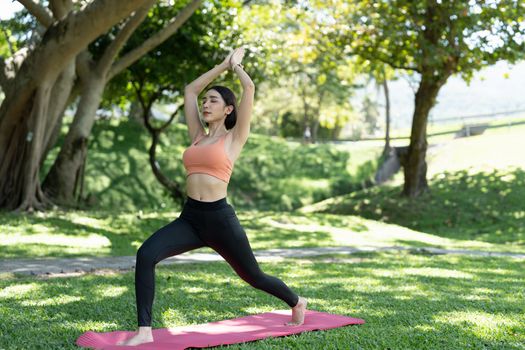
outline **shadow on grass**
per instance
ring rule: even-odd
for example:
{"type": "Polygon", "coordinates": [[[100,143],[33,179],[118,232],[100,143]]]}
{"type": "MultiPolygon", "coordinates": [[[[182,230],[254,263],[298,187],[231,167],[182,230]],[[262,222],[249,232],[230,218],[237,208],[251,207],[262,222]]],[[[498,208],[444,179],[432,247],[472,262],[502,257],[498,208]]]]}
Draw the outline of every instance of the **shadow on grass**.
{"type": "MultiPolygon", "coordinates": [[[[16,227],[21,232],[18,243],[8,244],[4,242],[0,255],[0,259],[17,258],[58,257],[75,257],[88,256],[93,257],[135,255],[138,248],[149,236],[178,217],[178,212],[154,212],[143,214],[111,212],[84,211],[64,212],[55,211],[40,215],[22,215],[6,213],[0,217],[0,228],[4,228],[9,235],[10,227],[16,227]],[[69,242],[66,238],[62,243],[55,239],[47,243],[30,236],[43,234],[43,241],[48,234],[51,240],[54,234],[65,235],[78,241],[69,242]],[[98,245],[83,246],[82,241],[93,235],[100,239],[107,239],[107,246],[103,242],[98,245]]],[[[357,220],[348,220],[338,215],[313,214],[307,217],[293,212],[264,212],[254,211],[244,212],[236,210],[242,225],[249,237],[251,246],[255,250],[278,248],[300,248],[335,245],[330,229],[334,227],[361,233],[369,229],[357,220]],[[306,231],[303,226],[309,227],[306,231]]]]}
{"type": "MultiPolygon", "coordinates": [[[[406,246],[422,248],[426,247],[430,247],[434,248],[439,247],[439,245],[427,243],[419,241],[414,240],[398,239],[394,241],[400,245],[404,245],[406,246]]],[[[426,253],[424,254],[428,254],[430,253],[426,253]]]]}
{"type": "Polygon", "coordinates": [[[487,173],[470,174],[466,171],[462,171],[439,174],[430,180],[430,191],[415,199],[401,197],[401,187],[376,187],[350,194],[338,200],[318,212],[357,215],[367,218],[400,225],[419,231],[453,239],[476,240],[494,243],[511,243],[525,246],[525,207],[524,203],[525,193],[525,170],[518,168],[507,170],[498,170],[487,173]]]}
{"type": "MultiPolygon", "coordinates": [[[[243,345],[243,348],[264,349],[271,348],[282,349],[285,343],[292,341],[299,348],[305,344],[321,347],[328,342],[341,348],[350,343],[358,348],[497,348],[501,345],[524,340],[523,302],[523,275],[521,262],[508,259],[487,259],[459,257],[425,257],[400,254],[360,254],[364,259],[357,263],[348,264],[319,262],[315,259],[306,259],[299,269],[297,264],[261,264],[263,271],[284,280],[299,294],[309,298],[311,309],[363,318],[367,323],[363,326],[339,328],[324,332],[307,333],[289,338],[278,338],[243,345]]],[[[0,281],[2,296],[1,312],[3,317],[1,347],[8,346],[34,348],[74,348],[74,340],[85,331],[135,330],[136,324],[133,272],[120,275],[87,275],[75,278],[37,279],[27,277],[0,281]]],[[[223,263],[182,264],[157,267],[157,292],[153,310],[154,328],[210,322],[288,307],[282,301],[259,290],[253,289],[239,278],[227,264],[223,263]]]]}
{"type": "MultiPolygon", "coordinates": [[[[60,212],[47,213],[44,217],[33,215],[23,215],[7,213],[0,216],[0,227],[5,227],[9,234],[9,227],[21,227],[20,243],[14,244],[1,244],[0,259],[52,257],[57,258],[62,257],[101,256],[134,256],[138,248],[147,238],[179,216],[178,212],[151,213],[139,218],[138,214],[130,213],[90,212],[77,211],[68,213],[60,212]],[[70,236],[74,239],[80,239],[76,242],[59,242],[53,241],[49,243],[36,241],[30,236],[34,234],[44,234],[44,241],[47,234],[51,237],[55,234],[70,236]],[[82,239],[88,240],[90,235],[95,235],[101,238],[105,238],[109,241],[107,245],[91,246],[82,246],[82,239]]],[[[264,213],[251,211],[240,215],[241,224],[250,237],[250,242],[253,249],[287,248],[292,247],[318,247],[321,241],[329,245],[333,242],[330,233],[320,227],[316,230],[305,232],[296,228],[275,227],[264,223],[263,219],[268,216],[264,213]]],[[[324,224],[330,225],[329,221],[324,224]]]]}
{"type": "Polygon", "coordinates": [[[74,245],[56,243],[50,244],[34,242],[30,243],[19,243],[11,245],[2,245],[2,250],[0,258],[24,258],[47,257],[71,257],[91,255],[106,256],[135,255],[137,248],[132,242],[142,242],[154,232],[171,221],[171,217],[139,218],[134,214],[112,214],[108,212],[91,212],[84,216],[82,212],[53,212],[42,217],[34,215],[3,213],[0,217],[0,226],[11,227],[23,226],[23,235],[29,237],[33,234],[49,234],[58,233],[76,238],[87,238],[91,235],[95,235],[107,238],[110,246],[90,247],[84,247],[78,244],[74,245]],[[74,223],[75,218],[81,220],[95,221],[94,224],[74,223]]]}

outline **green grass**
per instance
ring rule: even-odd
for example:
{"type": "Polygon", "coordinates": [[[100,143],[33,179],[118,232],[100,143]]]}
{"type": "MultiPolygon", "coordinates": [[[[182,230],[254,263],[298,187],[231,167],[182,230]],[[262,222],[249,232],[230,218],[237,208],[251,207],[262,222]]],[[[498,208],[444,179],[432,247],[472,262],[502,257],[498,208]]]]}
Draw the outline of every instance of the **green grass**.
{"type": "MultiPolygon", "coordinates": [[[[454,133],[463,127],[463,123],[456,123],[458,124],[440,125],[430,125],[427,130],[427,135],[432,135],[433,133],[450,132],[450,134],[433,136],[429,136],[427,142],[431,145],[446,143],[457,140],[472,140],[478,137],[462,138],[456,139],[454,133]]],[[[510,124],[524,122],[525,120],[522,116],[522,118],[509,119],[491,122],[490,126],[497,126],[494,128],[486,129],[484,133],[479,138],[483,138],[488,135],[499,135],[503,134],[516,136],[522,134],[525,129],[525,125],[515,125],[507,126],[510,124]]],[[[363,150],[370,151],[376,150],[381,151],[384,145],[384,140],[371,140],[352,143],[346,149],[359,150],[361,154],[363,150]]],[[[408,137],[405,139],[395,140],[391,140],[391,144],[394,146],[408,146],[409,142],[410,128],[402,130],[394,130],[392,133],[392,137],[408,137]]],[[[497,144],[492,148],[496,150],[503,145],[497,144]]]]}
{"type": "MultiPolygon", "coordinates": [[[[373,220],[398,225],[405,228],[452,240],[485,242],[498,245],[499,249],[524,252],[525,248],[525,209],[523,205],[525,196],[525,170],[517,169],[471,175],[463,171],[438,175],[430,181],[431,191],[414,200],[400,196],[402,186],[385,186],[372,188],[324,201],[300,210],[305,215],[310,212],[352,215],[356,215],[373,220]]],[[[399,243],[409,243],[401,239],[399,243]]]]}
{"type": "MultiPolygon", "coordinates": [[[[507,126],[514,123],[520,123],[525,121],[525,116],[516,116],[518,117],[496,119],[492,120],[484,118],[472,119],[464,121],[451,122],[447,123],[437,123],[429,121],[428,125],[427,134],[429,135],[437,133],[441,133],[446,132],[454,133],[458,131],[463,128],[465,124],[479,124],[477,123],[487,124],[491,127],[498,127],[507,126]]],[[[392,133],[392,137],[408,137],[411,131],[411,127],[406,127],[408,128],[393,130],[392,133]]]]}
{"type": "MultiPolygon", "coordinates": [[[[263,271],[280,278],[299,294],[308,298],[310,309],[366,319],[366,324],[279,338],[267,339],[241,345],[232,345],[229,349],[454,349],[522,349],[525,341],[525,298],[523,286],[525,282],[522,262],[505,258],[472,258],[456,256],[415,255],[408,253],[390,254],[363,254],[348,256],[335,263],[330,256],[261,264],[263,271]]],[[[79,335],[88,330],[107,331],[135,329],[136,321],[132,272],[102,275],[88,274],[80,277],[50,278],[13,277],[0,280],[1,349],[75,349],[74,342],[79,335]]],[[[240,279],[225,262],[161,266],[157,268],[157,292],[154,307],[154,328],[204,323],[279,309],[287,309],[287,305],[270,295],[252,288],[240,279]]]]}
{"type": "Polygon", "coordinates": [[[521,125],[510,128],[500,128],[487,130],[483,135],[465,138],[441,140],[439,144],[435,141],[436,148],[429,150],[428,161],[428,176],[431,177],[444,172],[449,172],[466,171],[470,174],[489,172],[496,170],[506,170],[514,167],[525,169],[525,157],[521,154],[521,150],[525,149],[525,125],[521,125]]]}
{"type": "MultiPolygon", "coordinates": [[[[429,152],[430,192],[415,201],[400,197],[399,175],[390,185],[363,190],[311,204],[324,198],[356,189],[374,168],[380,145],[314,145],[306,147],[257,135],[252,138],[232,180],[231,200],[254,249],[339,246],[405,246],[454,248],[523,253],[525,242],[525,173],[522,154],[515,151],[525,149],[524,127],[490,129],[483,136],[455,140],[442,138],[431,140],[431,144],[447,143],[429,152]],[[286,211],[300,206],[302,210],[286,211]]],[[[422,254],[405,251],[396,253],[371,253],[346,256],[334,255],[260,264],[265,272],[280,277],[301,295],[309,298],[311,309],[364,318],[367,324],[260,341],[227,348],[236,349],[523,349],[525,341],[525,298],[523,261],[514,259],[422,254]]],[[[179,212],[153,180],[145,155],[147,138],[137,126],[108,124],[99,126],[88,160],[87,189],[100,199],[94,211],[52,211],[30,215],[0,214],[0,258],[99,256],[134,255],[139,245],[156,230],[177,217],[179,212]]],[[[74,340],[86,330],[107,331],[136,328],[133,281],[133,272],[83,275],[79,277],[46,278],[6,274],[0,277],[0,349],[75,349],[74,340]]],[[[154,328],[209,322],[287,307],[281,301],[244,283],[225,262],[161,266],[157,268],[157,291],[154,312],[154,328]]],[[[161,166],[174,180],[184,176],[178,157],[186,141],[185,130],[175,126],[174,137],[164,140],[159,155],[161,166]]]]}
{"type": "MultiPolygon", "coordinates": [[[[524,252],[523,212],[519,210],[522,192],[516,190],[508,194],[506,207],[496,208],[489,206],[493,198],[480,196],[458,203],[456,187],[448,189],[448,184],[443,186],[444,195],[434,192],[432,196],[424,197],[424,205],[417,205],[398,197],[398,188],[380,188],[359,192],[321,204],[329,206],[330,213],[273,212],[269,211],[237,211],[238,216],[255,250],[278,248],[301,248],[334,246],[371,247],[400,246],[433,247],[453,249],[472,249],[488,251],[524,252]],[[361,215],[337,215],[350,212],[361,215]],[[462,205],[463,211],[458,210],[457,205],[462,205]],[[477,208],[482,208],[481,215],[477,208]]],[[[143,241],[158,229],[178,217],[179,212],[112,213],[108,212],[68,212],[55,211],[29,216],[6,214],[0,216],[0,258],[14,258],[108,256],[134,255],[143,241]]],[[[478,194],[478,188],[471,186],[470,191],[478,194]]],[[[202,248],[198,252],[210,252],[211,248],[202,248]]],[[[324,212],[319,206],[310,207],[324,212]]],[[[494,196],[500,196],[497,192],[491,190],[494,196]]]]}
{"type": "Polygon", "coordinates": [[[407,230],[401,234],[384,234],[384,240],[396,243],[420,246],[425,243],[429,245],[450,248],[476,248],[481,250],[494,249],[505,251],[523,252],[525,248],[525,159],[519,150],[525,149],[525,126],[517,126],[510,129],[505,128],[488,130],[485,135],[448,141],[430,152],[428,159],[428,168],[430,191],[417,199],[412,200],[399,196],[402,190],[403,174],[399,172],[389,184],[336,197],[299,209],[300,213],[326,213],[344,215],[354,215],[380,222],[403,227],[404,229],[430,235],[426,238],[422,236],[418,239],[409,239],[407,230]],[[442,240],[434,240],[439,236],[442,240]]]}

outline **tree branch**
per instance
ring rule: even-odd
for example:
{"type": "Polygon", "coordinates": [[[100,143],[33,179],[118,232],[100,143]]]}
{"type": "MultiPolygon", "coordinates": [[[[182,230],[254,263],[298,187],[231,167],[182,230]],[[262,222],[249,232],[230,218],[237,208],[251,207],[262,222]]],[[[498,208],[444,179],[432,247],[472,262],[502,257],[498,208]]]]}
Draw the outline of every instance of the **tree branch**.
{"type": "Polygon", "coordinates": [[[362,53],[359,53],[360,56],[368,60],[373,61],[379,61],[388,65],[393,68],[398,69],[408,70],[417,72],[421,72],[420,71],[417,67],[412,66],[398,65],[393,63],[387,59],[382,57],[378,55],[376,55],[372,57],[362,53]]]}
{"type": "Polygon", "coordinates": [[[152,137],[152,142],[148,152],[150,165],[155,177],[170,193],[173,198],[180,201],[183,201],[184,196],[180,188],[179,184],[169,179],[162,171],[156,159],[156,149],[159,142],[159,137],[161,133],[173,120],[180,106],[178,106],[174,113],[171,116],[169,121],[160,128],[153,127],[150,122],[151,111],[153,102],[159,98],[162,94],[162,92],[165,87],[158,88],[150,97],[149,101],[145,101],[142,95],[142,84],[138,82],[133,82],[133,86],[137,94],[138,99],[142,109],[142,116],[144,120],[144,125],[152,137]]]}
{"type": "Polygon", "coordinates": [[[49,2],[49,6],[53,14],[55,19],[60,20],[64,18],[69,12],[72,8],[72,1],[70,0],[50,0],[49,2]]]}
{"type": "Polygon", "coordinates": [[[53,15],[48,9],[42,6],[36,2],[32,0],[18,0],[18,2],[22,4],[41,24],[47,28],[54,22],[53,15]]]}
{"type": "MultiPolygon", "coordinates": [[[[132,12],[144,5],[149,0],[130,0],[122,1],[94,0],[86,5],[83,9],[71,13],[61,21],[54,22],[45,33],[37,49],[30,52],[10,85],[9,92],[0,107],[1,116],[20,113],[28,104],[40,84],[55,79],[69,61],[86,48],[89,43],[108,30],[117,23],[130,16],[132,12]]],[[[14,127],[19,120],[15,118],[7,118],[0,117],[0,129],[14,127]]],[[[5,146],[6,139],[0,136],[0,149],[5,146]]]]}
{"type": "Polygon", "coordinates": [[[148,52],[160,44],[177,31],[180,26],[195,12],[202,2],[202,0],[192,0],[184,9],[161,30],[147,40],[140,46],[129,52],[119,60],[114,63],[108,75],[108,80],[109,80],[139,59],[148,52]]]}
{"type": "Polygon", "coordinates": [[[97,70],[101,73],[105,73],[109,70],[114,59],[131,35],[144,19],[146,16],[150,8],[155,2],[155,0],[151,0],[142,7],[137,10],[128,20],[123,26],[115,38],[107,48],[99,61],[97,65],[97,70]]]}
{"type": "Polygon", "coordinates": [[[7,77],[5,70],[6,68],[6,63],[3,57],[1,55],[0,58],[0,86],[4,93],[7,88],[9,80],[7,77]]]}
{"type": "Polygon", "coordinates": [[[33,71],[28,76],[32,76],[31,85],[37,85],[41,79],[46,78],[51,71],[60,72],[62,66],[73,56],[84,50],[87,45],[97,37],[125,18],[150,0],[136,0],[118,1],[94,0],[81,10],[72,13],[61,21],[58,21],[46,31],[38,50],[34,50],[31,55],[31,62],[38,62],[38,64],[28,65],[26,69],[33,71]]]}
{"type": "Polygon", "coordinates": [[[172,122],[176,116],[179,110],[182,105],[178,105],[174,112],[171,115],[169,119],[165,124],[158,128],[160,132],[164,131],[172,122]]]}
{"type": "Polygon", "coordinates": [[[76,71],[77,75],[80,79],[81,80],[87,80],[90,73],[91,73],[92,59],[92,54],[86,49],[78,54],[76,58],[76,71]]]}

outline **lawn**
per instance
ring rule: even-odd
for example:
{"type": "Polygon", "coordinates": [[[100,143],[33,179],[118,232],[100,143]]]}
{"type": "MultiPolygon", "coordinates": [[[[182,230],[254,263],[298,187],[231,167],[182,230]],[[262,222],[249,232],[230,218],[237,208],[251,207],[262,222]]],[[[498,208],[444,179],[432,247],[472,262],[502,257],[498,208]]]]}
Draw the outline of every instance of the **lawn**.
{"type": "MultiPolygon", "coordinates": [[[[344,169],[357,178],[371,169],[378,148],[354,149],[346,156],[324,144],[299,166],[297,177],[290,173],[279,186],[280,205],[288,201],[283,195],[293,196],[309,186],[316,187],[302,198],[308,204],[296,211],[254,210],[233,203],[254,249],[342,246],[390,246],[431,247],[524,253],[525,249],[525,174],[522,154],[510,151],[525,149],[522,126],[510,130],[494,129],[479,137],[435,142],[429,153],[429,182],[432,190],[416,201],[400,197],[400,176],[386,185],[353,192],[308,205],[313,198],[330,193],[322,179],[313,176],[313,169],[302,169],[317,163],[316,156],[331,154],[337,162],[322,169],[326,173],[344,169]]],[[[311,309],[366,319],[366,324],[281,338],[269,339],[227,348],[237,349],[525,349],[525,275],[522,259],[422,254],[409,250],[400,252],[329,255],[305,259],[290,258],[278,263],[260,263],[266,273],[280,277],[301,295],[307,297],[311,309]]],[[[36,277],[7,274],[0,276],[0,349],[75,349],[74,340],[86,330],[107,331],[135,328],[134,271],[121,273],[92,273],[74,277],[36,277]]],[[[140,191],[128,193],[134,198],[129,208],[80,211],[53,211],[28,215],[0,213],[0,259],[43,257],[65,257],[134,255],[141,243],[156,230],[177,217],[180,213],[175,207],[135,209],[133,203],[143,203],[148,198],[138,198],[140,191]]],[[[286,308],[283,302],[244,283],[224,261],[206,263],[159,266],[157,270],[157,291],[154,312],[154,328],[209,322],[286,308]]],[[[275,144],[259,138],[252,146],[251,167],[263,166],[268,171],[286,171],[285,156],[271,157],[275,144]]],[[[238,178],[248,179],[252,170],[244,170],[238,178]]],[[[342,181],[338,191],[353,183],[342,181]]],[[[271,187],[276,183],[262,182],[262,188],[271,187]]],[[[273,198],[266,193],[262,198],[270,202],[273,198]]],[[[155,184],[150,179],[144,191],[155,184]]],[[[116,201],[120,196],[107,194],[116,201]]],[[[198,252],[211,251],[205,247],[198,252]]]]}
{"type": "MultiPolygon", "coordinates": [[[[366,324],[265,340],[227,347],[231,349],[478,349],[522,349],[525,341],[525,306],[523,262],[506,258],[475,258],[460,256],[443,256],[402,253],[359,254],[348,256],[327,256],[305,259],[291,259],[278,263],[261,263],[263,271],[281,278],[299,294],[308,298],[311,309],[366,319],[366,324]]],[[[109,331],[135,328],[133,272],[103,274],[87,274],[80,277],[51,278],[17,277],[0,281],[1,349],[75,349],[74,340],[86,330],[109,331]]],[[[231,268],[223,262],[161,266],[157,268],[157,292],[154,307],[154,328],[203,323],[286,308],[286,304],[270,295],[252,288],[236,276],[231,268]]]]}
{"type": "MultiPolygon", "coordinates": [[[[463,205],[465,209],[461,215],[450,215],[457,202],[450,199],[448,203],[442,202],[441,197],[429,198],[423,205],[415,206],[410,202],[396,199],[398,188],[382,188],[376,190],[360,192],[331,201],[330,209],[333,213],[274,212],[266,211],[238,211],[238,216],[250,240],[253,249],[325,247],[330,246],[374,247],[399,246],[433,247],[452,249],[472,249],[488,251],[523,252],[524,229],[519,207],[522,190],[515,189],[516,200],[511,203],[512,195],[508,198],[508,210],[479,205],[483,209],[480,216],[475,206],[465,199],[463,205]],[[352,211],[353,215],[337,215],[341,212],[352,211]],[[497,218],[496,209],[502,218],[497,218]]],[[[55,211],[47,213],[38,213],[32,216],[5,214],[0,217],[0,259],[11,258],[106,256],[134,255],[143,241],[158,229],[177,217],[180,212],[117,213],[105,212],[68,212],[55,211]]],[[[211,252],[210,248],[200,248],[197,252],[211,252]]],[[[452,188],[448,195],[456,193],[452,188]]]]}
{"type": "MultiPolygon", "coordinates": [[[[304,214],[319,213],[356,216],[401,227],[405,230],[410,230],[440,238],[441,242],[431,239],[427,243],[444,247],[461,246],[468,248],[490,249],[519,252],[525,252],[525,157],[517,150],[525,149],[525,126],[518,126],[511,129],[504,128],[490,130],[481,136],[450,140],[440,143],[435,143],[429,155],[428,172],[430,191],[416,200],[410,200],[401,196],[403,175],[399,172],[391,182],[379,187],[370,188],[335,197],[302,208],[297,211],[304,214]],[[442,241],[448,239],[453,241],[442,241]]],[[[423,238],[409,242],[398,242],[417,245],[424,242],[423,238]]],[[[391,240],[392,234],[385,234],[385,239],[391,240]]],[[[404,231],[404,235],[408,238],[408,231],[404,231]]],[[[400,237],[400,241],[406,240],[400,237]]]]}

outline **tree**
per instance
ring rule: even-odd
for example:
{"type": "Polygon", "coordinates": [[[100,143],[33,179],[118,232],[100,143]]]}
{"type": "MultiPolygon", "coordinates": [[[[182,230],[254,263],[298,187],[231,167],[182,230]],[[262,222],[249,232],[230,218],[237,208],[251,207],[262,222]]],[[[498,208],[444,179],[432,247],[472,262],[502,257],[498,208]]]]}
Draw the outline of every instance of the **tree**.
{"type": "MultiPolygon", "coordinates": [[[[118,55],[121,50],[149,12],[149,6],[138,9],[128,21],[119,28],[115,29],[111,36],[105,36],[105,43],[97,42],[100,46],[84,51],[77,59],[81,94],[75,117],[60,151],[43,184],[45,193],[50,196],[58,203],[71,203],[74,199],[75,192],[81,182],[84,165],[88,150],[87,141],[94,123],[96,112],[99,107],[103,97],[104,88],[109,81],[174,34],[190,17],[203,0],[193,0],[182,7],[158,4],[153,11],[164,11],[170,14],[169,18],[163,18],[161,27],[149,33],[148,37],[142,36],[143,40],[135,46],[129,49],[124,54],[118,55]]],[[[162,21],[156,14],[152,19],[158,21],[162,21]]]]}
{"type": "Polygon", "coordinates": [[[180,185],[178,184],[163,173],[156,158],[156,152],[159,142],[159,138],[161,134],[172,122],[180,109],[181,105],[177,106],[175,110],[170,116],[169,120],[159,127],[154,126],[152,122],[152,107],[154,102],[161,97],[164,91],[161,87],[148,98],[143,97],[142,88],[145,84],[134,83],[138,100],[139,100],[142,112],[143,124],[148,131],[152,138],[152,142],[149,151],[149,158],[150,166],[156,178],[166,189],[174,200],[179,202],[179,204],[183,206],[185,197],[180,185]]]}
{"type": "Polygon", "coordinates": [[[354,87],[355,70],[350,60],[343,56],[341,51],[326,34],[333,29],[333,22],[319,15],[320,8],[326,5],[306,2],[298,2],[288,11],[287,18],[294,19],[289,23],[285,23],[281,39],[286,43],[282,48],[277,62],[281,66],[280,75],[286,79],[275,80],[279,83],[285,83],[290,90],[294,91],[301,100],[302,110],[302,130],[309,126],[313,142],[317,140],[319,127],[323,126],[338,129],[348,120],[350,107],[348,101],[354,87]]]}
{"type": "Polygon", "coordinates": [[[34,15],[45,29],[40,41],[32,47],[23,48],[19,66],[14,59],[2,61],[0,73],[0,81],[5,97],[0,106],[0,208],[25,210],[40,209],[50,202],[41,189],[38,176],[43,154],[59,119],[62,115],[73,87],[75,72],[75,59],[91,42],[137,10],[154,4],[152,0],[131,0],[120,2],[101,0],[96,0],[81,8],[76,8],[72,0],[58,1],[50,0],[48,9],[31,0],[19,1],[34,15]]]}
{"type": "Polygon", "coordinates": [[[379,110],[378,112],[377,102],[373,100],[370,96],[366,95],[364,98],[363,103],[362,112],[364,116],[364,120],[366,128],[367,134],[373,134],[377,130],[378,126],[379,110]]]}
{"type": "Polygon", "coordinates": [[[376,85],[382,88],[385,99],[385,143],[382,154],[384,156],[389,155],[391,151],[390,140],[390,127],[391,123],[390,104],[390,97],[388,81],[395,79],[395,71],[382,62],[372,61],[358,57],[356,66],[358,67],[359,71],[369,76],[376,81],[376,85]]]}
{"type": "Polygon", "coordinates": [[[236,23],[242,33],[239,37],[249,48],[250,73],[261,77],[262,84],[258,84],[257,94],[264,97],[256,100],[253,124],[254,129],[276,135],[280,133],[278,129],[283,119],[285,123],[292,120],[294,127],[289,128],[283,133],[301,135],[308,124],[315,138],[319,127],[339,125],[349,114],[337,115],[333,113],[336,109],[332,104],[337,103],[345,107],[352,85],[353,74],[351,65],[339,54],[339,50],[324,35],[326,27],[332,25],[325,22],[306,1],[259,0],[249,2],[250,6],[244,6],[236,18],[236,23]],[[297,121],[301,124],[300,128],[294,128],[297,121]]]}
{"type": "Polygon", "coordinates": [[[519,0],[471,1],[432,0],[418,1],[400,0],[386,1],[356,0],[349,4],[332,7],[332,15],[339,23],[339,35],[349,54],[356,54],[370,61],[385,63],[394,69],[414,72],[420,75],[419,86],[415,95],[415,103],[410,142],[407,155],[402,161],[405,179],[403,192],[406,196],[415,197],[428,189],[426,174],[427,166],[425,161],[427,146],[426,132],[428,115],[441,88],[452,74],[459,74],[468,81],[476,71],[499,60],[506,60],[513,62],[523,58],[525,47],[524,39],[525,31],[524,19],[525,3],[519,0]]]}

